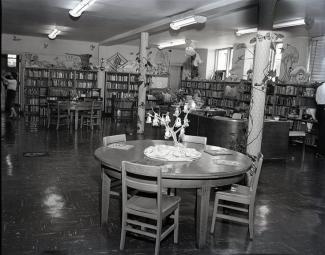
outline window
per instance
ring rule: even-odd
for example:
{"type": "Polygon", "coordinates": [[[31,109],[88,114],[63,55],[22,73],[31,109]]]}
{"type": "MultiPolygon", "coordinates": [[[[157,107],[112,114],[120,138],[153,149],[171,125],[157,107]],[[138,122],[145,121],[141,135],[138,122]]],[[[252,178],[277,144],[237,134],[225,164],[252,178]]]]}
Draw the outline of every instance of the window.
{"type": "Polygon", "coordinates": [[[325,36],[323,36],[321,37],[312,38],[311,44],[310,61],[309,68],[311,75],[311,81],[325,82],[325,36]]]}
{"type": "Polygon", "coordinates": [[[227,48],[225,49],[220,49],[216,50],[215,69],[217,71],[225,71],[227,77],[229,74],[230,69],[231,71],[232,65],[232,60],[233,52],[233,48],[227,48]]]}
{"type": "Polygon", "coordinates": [[[283,43],[281,42],[275,44],[275,51],[271,50],[271,55],[270,53],[271,61],[271,69],[276,71],[276,76],[279,77],[281,64],[282,52],[283,47],[283,43]]]}
{"type": "Polygon", "coordinates": [[[17,60],[17,56],[12,54],[8,54],[7,57],[7,66],[10,67],[16,67],[17,60]]]}

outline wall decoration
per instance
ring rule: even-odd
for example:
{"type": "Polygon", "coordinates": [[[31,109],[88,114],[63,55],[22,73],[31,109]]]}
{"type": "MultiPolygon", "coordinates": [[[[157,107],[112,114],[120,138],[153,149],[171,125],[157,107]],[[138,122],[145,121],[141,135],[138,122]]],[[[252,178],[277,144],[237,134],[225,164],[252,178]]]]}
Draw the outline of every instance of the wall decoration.
{"type": "Polygon", "coordinates": [[[290,78],[290,73],[293,69],[296,63],[297,64],[299,60],[299,52],[297,48],[292,45],[288,44],[282,48],[281,51],[282,51],[281,68],[283,75],[280,79],[283,82],[289,82],[290,78]]]}
{"type": "Polygon", "coordinates": [[[90,64],[90,58],[93,56],[90,54],[76,54],[64,53],[67,55],[72,56],[76,56],[80,58],[81,62],[81,69],[84,70],[89,70],[91,69],[90,64]]]}
{"type": "Polygon", "coordinates": [[[310,73],[308,73],[305,67],[301,66],[296,66],[290,73],[290,78],[289,82],[291,83],[304,84],[308,82],[309,81],[310,73]]]}
{"type": "Polygon", "coordinates": [[[113,71],[117,72],[118,70],[118,69],[122,68],[127,64],[128,60],[123,56],[119,53],[118,52],[106,60],[107,63],[113,71]]]}
{"type": "Polygon", "coordinates": [[[67,54],[62,56],[42,55],[35,54],[29,53],[24,53],[23,56],[23,62],[24,66],[29,67],[52,68],[74,69],[91,68],[92,64],[93,63],[90,63],[89,59],[91,55],[87,54],[80,55],[67,53],[67,54]],[[84,63],[81,63],[83,59],[84,63]]]}

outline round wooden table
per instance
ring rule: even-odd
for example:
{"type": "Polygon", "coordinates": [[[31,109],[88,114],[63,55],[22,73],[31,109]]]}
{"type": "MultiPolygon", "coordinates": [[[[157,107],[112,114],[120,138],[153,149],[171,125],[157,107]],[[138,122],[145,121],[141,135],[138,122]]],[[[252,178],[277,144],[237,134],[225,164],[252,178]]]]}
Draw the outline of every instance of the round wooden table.
{"type": "Polygon", "coordinates": [[[166,171],[162,171],[162,186],[168,188],[197,188],[196,235],[197,248],[205,247],[206,241],[209,205],[211,187],[224,186],[240,181],[251,166],[252,162],[250,158],[243,154],[228,149],[223,151],[218,155],[213,156],[204,151],[217,147],[207,145],[205,149],[203,145],[191,143],[183,143],[187,147],[194,148],[201,152],[202,156],[196,160],[188,162],[174,162],[151,159],[144,155],[144,151],[147,147],[161,144],[172,145],[172,141],[158,140],[132,140],[125,143],[133,146],[127,150],[104,147],[97,148],[94,154],[96,158],[100,161],[106,174],[112,177],[121,179],[121,161],[127,161],[136,162],[141,164],[156,165],[167,165],[166,171]],[[236,165],[221,164],[216,163],[216,160],[224,160],[236,162],[236,165]]]}

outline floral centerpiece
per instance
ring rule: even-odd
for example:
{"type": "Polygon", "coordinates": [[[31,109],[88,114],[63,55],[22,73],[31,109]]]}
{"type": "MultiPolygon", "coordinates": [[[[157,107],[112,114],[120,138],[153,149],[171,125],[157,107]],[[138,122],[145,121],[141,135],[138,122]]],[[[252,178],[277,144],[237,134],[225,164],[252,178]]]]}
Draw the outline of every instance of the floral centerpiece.
{"type": "Polygon", "coordinates": [[[185,134],[185,128],[189,126],[188,114],[189,114],[191,110],[195,109],[195,104],[193,100],[191,103],[185,103],[182,110],[180,105],[177,106],[173,115],[174,117],[174,121],[172,121],[168,111],[166,114],[158,114],[153,110],[147,114],[147,118],[146,123],[151,124],[154,126],[165,126],[165,131],[164,138],[167,139],[173,138],[174,146],[162,145],[151,146],[147,148],[144,153],[149,157],[165,160],[174,161],[189,161],[200,157],[201,153],[196,150],[192,148],[187,148],[183,146],[180,142],[181,137],[185,134]],[[181,115],[182,111],[186,114],[182,121],[181,115]]]}

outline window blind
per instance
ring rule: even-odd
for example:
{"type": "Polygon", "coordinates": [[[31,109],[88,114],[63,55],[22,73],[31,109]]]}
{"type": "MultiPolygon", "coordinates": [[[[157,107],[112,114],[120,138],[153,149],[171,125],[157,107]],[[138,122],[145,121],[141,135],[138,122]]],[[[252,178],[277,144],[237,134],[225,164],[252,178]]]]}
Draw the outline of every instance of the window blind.
{"type": "Polygon", "coordinates": [[[310,65],[311,81],[325,82],[325,36],[320,36],[322,37],[318,37],[312,38],[311,44],[310,61],[310,65]]]}

